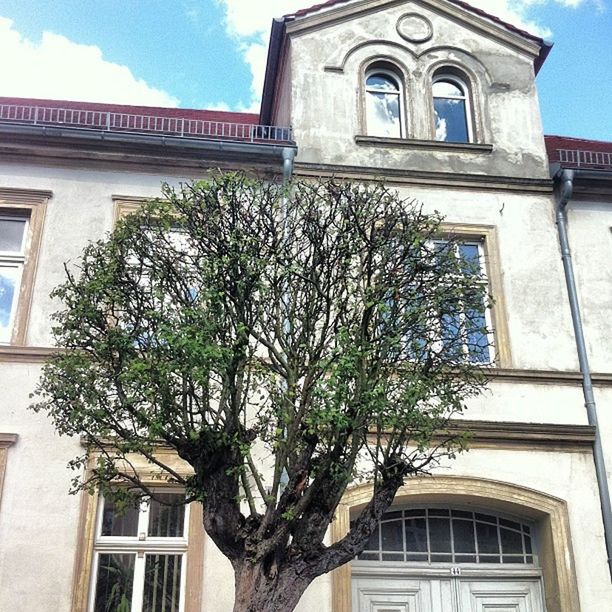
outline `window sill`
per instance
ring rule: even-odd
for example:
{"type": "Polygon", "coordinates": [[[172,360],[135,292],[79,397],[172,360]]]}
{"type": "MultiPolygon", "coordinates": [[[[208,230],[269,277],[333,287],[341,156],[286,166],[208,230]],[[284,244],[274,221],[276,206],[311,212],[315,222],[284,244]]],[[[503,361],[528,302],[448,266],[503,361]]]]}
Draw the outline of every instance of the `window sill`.
{"type": "Polygon", "coordinates": [[[480,153],[491,153],[493,150],[493,145],[489,144],[471,143],[456,143],[427,140],[381,137],[362,135],[357,135],[354,140],[358,145],[371,146],[393,147],[413,149],[426,149],[443,152],[480,153]]]}

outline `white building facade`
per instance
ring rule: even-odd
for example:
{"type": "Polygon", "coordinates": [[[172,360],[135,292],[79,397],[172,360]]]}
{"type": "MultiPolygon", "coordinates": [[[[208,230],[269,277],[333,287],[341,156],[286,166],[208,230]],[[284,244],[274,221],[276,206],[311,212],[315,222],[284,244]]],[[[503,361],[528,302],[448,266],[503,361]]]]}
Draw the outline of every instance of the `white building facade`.
{"type": "MultiPolygon", "coordinates": [[[[241,169],[278,179],[289,172],[299,177],[333,176],[361,181],[383,178],[400,192],[444,214],[449,229],[480,254],[495,301],[489,320],[494,333],[489,388],[453,427],[472,430],[471,450],[426,478],[408,480],[363,556],[319,580],[308,589],[298,609],[331,612],[603,612],[612,611],[612,586],[602,508],[602,491],[612,480],[612,348],[608,319],[612,293],[612,144],[543,136],[535,77],[551,48],[541,40],[457,0],[335,0],[273,22],[261,116],[0,98],[0,455],[0,611],[101,611],[98,577],[111,555],[123,554],[133,576],[131,610],[226,612],[233,607],[233,575],[229,564],[202,531],[199,508],[166,519],[166,536],[159,534],[155,506],[116,532],[99,499],[68,495],[72,475],[65,464],[81,451],[79,440],[58,437],[46,416],[26,410],[43,364],[52,351],[50,316],[57,307],[48,293],[64,279],[64,262],[76,259],[86,244],[110,232],[118,216],[160,193],[160,185],[201,178],[212,168],[241,169]],[[563,206],[599,423],[588,417],[556,222],[563,180],[571,176],[573,190],[563,206]],[[147,592],[147,557],[166,554],[166,571],[174,577],[176,607],[160,608],[147,592]],[[600,441],[599,479],[594,458],[594,441],[600,441]],[[129,536],[147,532],[145,544],[129,536]]],[[[368,486],[350,488],[330,529],[330,539],[341,537],[355,512],[368,500],[368,486]]]]}

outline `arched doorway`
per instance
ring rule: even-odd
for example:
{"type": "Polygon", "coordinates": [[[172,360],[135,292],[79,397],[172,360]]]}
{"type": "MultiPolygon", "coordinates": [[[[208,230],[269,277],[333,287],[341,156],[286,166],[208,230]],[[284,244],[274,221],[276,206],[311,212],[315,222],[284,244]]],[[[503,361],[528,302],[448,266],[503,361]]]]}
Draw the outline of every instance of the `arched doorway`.
{"type": "Polygon", "coordinates": [[[502,612],[545,612],[542,584],[542,574],[537,551],[535,526],[516,519],[489,512],[483,509],[413,506],[403,508],[396,505],[382,519],[364,551],[352,564],[352,605],[355,612],[472,612],[504,610],[502,612]]]}
{"type": "MultiPolygon", "coordinates": [[[[567,509],[564,500],[514,484],[468,477],[430,476],[411,480],[398,492],[392,512],[400,511],[402,520],[406,520],[406,511],[421,512],[421,520],[448,518],[449,540],[452,536],[453,511],[466,514],[456,514],[457,521],[471,522],[477,548],[477,514],[489,518],[489,524],[499,530],[504,524],[500,520],[514,524],[510,530],[521,535],[522,563],[503,563],[504,549],[500,539],[496,542],[499,548],[499,563],[485,563],[461,561],[461,551],[450,545],[450,550],[401,550],[403,569],[390,571],[397,576],[394,580],[405,580],[405,584],[393,583],[401,590],[423,590],[421,597],[431,607],[417,607],[419,599],[413,597],[414,602],[394,602],[370,598],[370,612],[445,612],[483,610],[494,612],[498,610],[522,612],[521,604],[527,610],[551,612],[576,612],[580,611],[571,547],[567,509]],[[430,563],[437,555],[450,555],[450,560],[430,563]],[[446,517],[430,515],[429,509],[449,512],[446,517]],[[426,555],[426,559],[409,560],[408,553],[426,555]],[[500,591],[507,594],[506,600],[496,598],[500,591]],[[419,588],[411,580],[423,583],[419,588]],[[526,544],[525,535],[529,535],[530,543],[526,544]],[[470,600],[470,608],[462,603],[470,600]]],[[[361,612],[357,589],[370,588],[363,581],[383,578],[389,584],[389,561],[382,562],[383,550],[379,549],[379,564],[360,559],[335,571],[333,575],[333,612],[361,612]]],[[[348,529],[351,519],[370,498],[371,485],[362,485],[351,489],[345,495],[332,528],[332,540],[339,540],[348,529]]],[[[407,536],[404,524],[403,544],[407,536]]],[[[391,515],[392,520],[398,520],[398,515],[391,515]]],[[[433,523],[435,529],[443,523],[433,523]]],[[[419,518],[414,513],[409,519],[419,518]]],[[[513,553],[507,553],[508,561],[513,553]]]]}

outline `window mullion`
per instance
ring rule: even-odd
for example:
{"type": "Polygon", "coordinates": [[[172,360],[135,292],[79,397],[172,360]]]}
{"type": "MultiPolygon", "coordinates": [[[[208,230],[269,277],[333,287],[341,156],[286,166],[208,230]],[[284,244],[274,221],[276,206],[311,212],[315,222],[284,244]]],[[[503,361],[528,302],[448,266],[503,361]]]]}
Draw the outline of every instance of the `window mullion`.
{"type": "Polygon", "coordinates": [[[141,551],[139,551],[136,556],[134,567],[133,592],[131,612],[142,612],[144,589],[146,555],[141,551]]]}

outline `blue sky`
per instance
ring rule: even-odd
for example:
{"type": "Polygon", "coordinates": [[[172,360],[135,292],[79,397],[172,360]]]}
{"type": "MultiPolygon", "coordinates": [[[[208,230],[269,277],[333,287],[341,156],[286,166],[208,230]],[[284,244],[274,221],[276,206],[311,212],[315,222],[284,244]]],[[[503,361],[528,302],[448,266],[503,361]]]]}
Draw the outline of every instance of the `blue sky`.
{"type": "MultiPolygon", "coordinates": [[[[315,3],[309,0],[0,0],[0,95],[118,102],[136,104],[257,111],[266,55],[266,44],[272,18],[315,3]]],[[[538,78],[545,133],[612,140],[612,0],[474,0],[470,3],[552,40],[556,44],[538,78]]]]}

